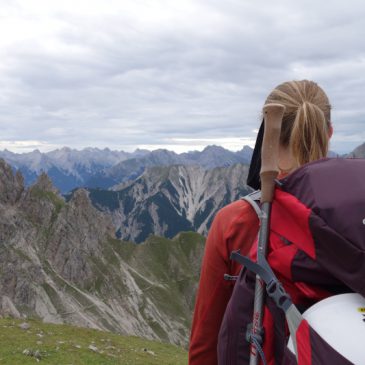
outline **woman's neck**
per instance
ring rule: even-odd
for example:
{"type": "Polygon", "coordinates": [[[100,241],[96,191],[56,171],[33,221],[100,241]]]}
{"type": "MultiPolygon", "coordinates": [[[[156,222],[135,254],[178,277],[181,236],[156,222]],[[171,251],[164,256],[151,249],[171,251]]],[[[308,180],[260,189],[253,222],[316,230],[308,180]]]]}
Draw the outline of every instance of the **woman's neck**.
{"type": "Polygon", "coordinates": [[[296,162],[291,152],[289,147],[284,147],[280,146],[279,149],[279,161],[278,166],[280,175],[281,174],[288,174],[295,170],[296,168],[296,162]]]}

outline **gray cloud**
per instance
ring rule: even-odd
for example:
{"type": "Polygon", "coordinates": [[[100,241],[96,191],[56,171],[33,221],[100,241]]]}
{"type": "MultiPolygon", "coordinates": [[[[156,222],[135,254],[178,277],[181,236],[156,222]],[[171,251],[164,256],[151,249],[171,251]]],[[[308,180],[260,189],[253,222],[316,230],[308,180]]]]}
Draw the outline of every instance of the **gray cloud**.
{"type": "Polygon", "coordinates": [[[363,23],[365,7],[361,1],[352,1],[351,6],[337,0],[325,5],[310,0],[301,2],[281,1],[270,4],[264,1],[157,1],[152,2],[142,1],[110,2],[107,10],[94,0],[78,7],[68,7],[71,3],[58,8],[45,3],[42,8],[28,8],[26,2],[19,2],[14,7],[10,1],[4,8],[12,24],[3,25],[0,56],[0,109],[1,139],[7,141],[44,141],[49,145],[78,147],[93,146],[132,149],[140,145],[171,145],[172,139],[210,139],[247,137],[253,139],[259,122],[262,103],[270,90],[280,82],[290,79],[310,78],[316,80],[327,92],[333,105],[333,121],[336,133],[331,147],[343,153],[365,141],[364,123],[365,109],[362,99],[365,89],[365,54],[363,23]],[[18,26],[13,36],[14,24],[18,26]]]}

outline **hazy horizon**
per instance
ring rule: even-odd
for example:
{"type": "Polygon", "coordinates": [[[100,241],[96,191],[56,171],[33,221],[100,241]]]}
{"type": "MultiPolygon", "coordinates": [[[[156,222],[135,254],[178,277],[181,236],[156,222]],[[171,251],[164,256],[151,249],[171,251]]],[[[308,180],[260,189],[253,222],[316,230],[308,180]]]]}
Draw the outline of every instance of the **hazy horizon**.
{"type": "Polygon", "coordinates": [[[0,149],[0,152],[8,151],[12,153],[19,154],[31,153],[37,151],[41,153],[47,153],[52,152],[57,150],[61,150],[65,149],[80,152],[86,150],[100,150],[98,151],[107,150],[121,152],[125,152],[132,153],[140,150],[144,150],[150,152],[158,150],[167,150],[171,152],[174,152],[178,154],[182,153],[200,151],[200,152],[209,147],[221,147],[233,152],[239,151],[248,146],[248,147],[253,148],[253,147],[244,144],[241,148],[237,149],[232,149],[226,148],[217,144],[211,144],[209,145],[201,146],[195,149],[178,152],[172,149],[167,148],[166,145],[159,147],[151,149],[147,148],[141,148],[137,147],[136,149],[132,150],[122,149],[124,148],[116,149],[108,147],[98,147],[88,146],[81,148],[73,148],[68,146],[64,146],[53,149],[47,150],[41,150],[37,148],[28,151],[20,152],[8,149],[9,148],[0,149]]]}
{"type": "MultiPolygon", "coordinates": [[[[136,152],[140,150],[144,150],[150,152],[158,150],[166,150],[177,153],[177,154],[193,152],[200,152],[209,147],[221,147],[229,151],[234,152],[242,151],[241,150],[246,147],[254,148],[254,145],[251,146],[247,144],[242,146],[238,149],[233,149],[227,148],[218,144],[208,144],[210,145],[200,146],[194,149],[178,151],[168,148],[169,146],[164,145],[151,148],[140,148],[138,147],[133,150],[129,150],[121,148],[111,148],[107,146],[105,147],[100,147],[88,146],[80,148],[74,148],[67,146],[61,146],[53,149],[45,150],[41,150],[37,148],[27,151],[20,152],[9,149],[8,148],[0,149],[0,152],[8,151],[12,153],[18,154],[22,154],[31,153],[37,151],[41,153],[47,153],[52,152],[58,150],[67,149],[80,152],[86,150],[100,150],[98,151],[106,150],[131,153],[136,152]]],[[[344,152],[342,150],[341,152],[330,148],[329,151],[341,155],[350,153],[356,148],[363,144],[361,143],[352,149],[344,152]]]]}

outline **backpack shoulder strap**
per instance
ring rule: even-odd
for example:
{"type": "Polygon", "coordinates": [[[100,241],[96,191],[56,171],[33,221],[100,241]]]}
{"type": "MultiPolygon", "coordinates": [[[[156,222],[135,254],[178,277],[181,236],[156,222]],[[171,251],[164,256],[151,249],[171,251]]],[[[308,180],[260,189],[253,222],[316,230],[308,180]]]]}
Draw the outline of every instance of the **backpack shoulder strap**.
{"type": "Polygon", "coordinates": [[[261,197],[261,191],[259,190],[257,190],[241,198],[249,203],[255,211],[259,219],[261,220],[262,213],[260,205],[259,205],[261,197]]]}

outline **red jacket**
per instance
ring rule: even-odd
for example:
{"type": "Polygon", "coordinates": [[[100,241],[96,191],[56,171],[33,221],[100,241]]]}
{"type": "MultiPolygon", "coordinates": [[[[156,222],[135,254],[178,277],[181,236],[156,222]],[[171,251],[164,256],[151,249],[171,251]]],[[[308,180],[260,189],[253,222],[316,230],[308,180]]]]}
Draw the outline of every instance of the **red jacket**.
{"type": "Polygon", "coordinates": [[[259,223],[257,215],[251,206],[245,200],[239,200],[228,205],[218,212],[211,226],[207,240],[202,265],[200,281],[196,301],[190,341],[189,358],[189,365],[217,365],[217,339],[222,319],[228,302],[232,293],[234,282],[224,280],[224,274],[238,275],[241,266],[229,259],[231,251],[239,249],[244,256],[248,253],[258,233],[259,223]]]}

